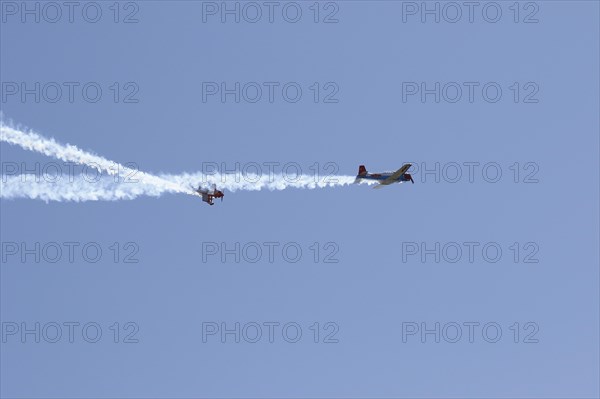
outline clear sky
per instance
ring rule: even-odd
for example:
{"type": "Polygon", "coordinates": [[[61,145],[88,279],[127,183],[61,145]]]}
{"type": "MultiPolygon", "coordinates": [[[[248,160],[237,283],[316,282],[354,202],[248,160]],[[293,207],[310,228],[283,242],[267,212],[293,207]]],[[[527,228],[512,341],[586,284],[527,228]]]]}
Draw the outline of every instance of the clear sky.
{"type": "MultiPolygon", "coordinates": [[[[212,208],[191,196],[170,194],[127,201],[64,203],[24,199],[0,200],[2,222],[0,395],[11,398],[258,397],[599,397],[599,5],[596,1],[478,2],[470,8],[462,3],[378,1],[226,3],[240,15],[224,13],[222,2],[162,1],[76,3],[71,9],[62,3],[1,2],[0,76],[3,116],[53,138],[152,173],[198,172],[215,162],[226,169],[264,163],[298,164],[307,175],[319,171],[354,176],[362,163],[372,172],[392,170],[412,161],[414,182],[374,190],[364,185],[321,189],[226,193],[212,208]],[[232,93],[221,99],[221,82],[231,91],[239,81],[239,104],[232,93]],[[68,245],[74,245],[73,262],[68,257],[68,245]],[[103,253],[92,263],[97,247],[103,253]],[[303,94],[294,103],[297,87],[303,94]]],[[[57,161],[1,143],[2,173],[36,173],[57,161]]],[[[68,178],[69,168],[59,161],[63,178],[68,178]]]]}

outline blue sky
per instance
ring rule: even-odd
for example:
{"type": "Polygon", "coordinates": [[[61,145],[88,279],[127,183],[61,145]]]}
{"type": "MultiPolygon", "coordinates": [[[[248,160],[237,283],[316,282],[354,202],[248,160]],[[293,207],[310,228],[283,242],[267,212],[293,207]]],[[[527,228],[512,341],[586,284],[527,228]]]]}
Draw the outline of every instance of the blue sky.
{"type": "MultiPolygon", "coordinates": [[[[312,165],[334,163],[340,175],[354,175],[361,163],[371,171],[395,170],[408,161],[432,170],[438,162],[439,183],[434,174],[413,173],[416,182],[374,190],[365,186],[318,189],[227,193],[213,208],[190,196],[169,194],[129,201],[69,203],[1,199],[1,320],[0,395],[12,397],[599,397],[599,276],[598,3],[593,1],[520,3],[517,17],[513,2],[496,2],[502,13],[497,23],[488,22],[496,8],[480,3],[470,23],[466,7],[457,23],[420,18],[421,2],[334,2],[320,5],[317,24],[313,2],[296,2],[303,14],[298,23],[286,22],[296,6],[278,2],[270,24],[267,7],[256,24],[205,14],[217,3],[188,1],[120,3],[117,24],[113,2],[95,2],[102,13],[97,23],[88,22],[96,8],[80,2],[69,23],[67,9],[55,24],[53,10],[40,8],[40,23],[31,15],[21,22],[22,4],[3,1],[0,60],[4,116],[46,135],[151,173],[197,172],[212,161],[232,169],[238,164],[297,163],[308,174],[312,165]],[[76,249],[73,263],[63,254],[56,263],[8,254],[11,243],[33,248],[70,242],[102,248],[100,260],[93,264],[76,249]],[[202,95],[207,83],[278,83],[273,103],[264,95],[255,103],[202,95]],[[245,248],[277,242],[273,263],[264,255],[255,263],[205,253],[213,244],[245,248]],[[36,84],[77,82],[72,103],[66,93],[54,104],[45,96],[6,94],[10,87],[36,84]],[[68,322],[99,325],[103,333],[96,343],[87,342],[77,329],[72,343],[68,339],[68,322]],[[440,97],[403,94],[403,86],[434,88],[440,82],[440,97]],[[290,82],[303,90],[296,103],[286,101],[279,89],[290,82]],[[440,262],[432,255],[406,254],[412,243],[430,249],[440,245],[440,262]],[[208,327],[240,327],[239,344],[233,335],[206,335],[208,327]],[[79,88],[91,83],[103,90],[98,102],[88,102],[79,88]],[[278,329],[288,324],[301,327],[302,335],[295,344],[278,329]],[[480,250],[489,243],[503,251],[497,263],[487,260],[480,250]],[[280,252],[285,245],[302,248],[302,255],[294,264],[280,252]],[[502,89],[498,102],[487,101],[481,90],[485,85],[502,89]],[[490,323],[503,331],[497,341],[480,331],[490,323]],[[489,163],[503,172],[499,182],[481,171],[489,163]],[[31,335],[21,336],[22,323],[31,330],[40,322],[40,343],[31,335]],[[50,331],[58,323],[64,335],[55,343],[48,342],[50,331]],[[447,262],[453,248],[453,242],[464,250],[458,262],[447,262]],[[246,333],[261,325],[262,339],[251,344],[246,333]],[[447,173],[458,163],[463,177],[453,184],[447,173]],[[421,327],[433,329],[439,323],[439,344],[433,334],[421,336],[421,327]],[[462,337],[452,344],[452,327],[461,325],[462,337]],[[458,101],[451,102],[456,85],[464,89],[458,101]],[[476,242],[473,263],[464,249],[476,242]],[[469,322],[476,327],[473,343],[468,341],[469,322]],[[138,342],[123,343],[131,328],[138,342]],[[476,169],[472,183],[467,179],[468,164],[476,169]],[[273,342],[268,340],[269,325],[276,326],[273,342]],[[137,263],[123,262],[133,250],[137,263]],[[467,96],[469,84],[475,88],[472,103],[467,96]],[[323,261],[333,251],[336,264],[323,261]],[[415,324],[420,330],[414,335],[405,335],[415,324]],[[329,13],[338,23],[323,23],[329,13]],[[138,23],[123,23],[128,15],[138,23]]],[[[1,143],[3,170],[16,162],[21,172],[54,161],[1,143]]]]}

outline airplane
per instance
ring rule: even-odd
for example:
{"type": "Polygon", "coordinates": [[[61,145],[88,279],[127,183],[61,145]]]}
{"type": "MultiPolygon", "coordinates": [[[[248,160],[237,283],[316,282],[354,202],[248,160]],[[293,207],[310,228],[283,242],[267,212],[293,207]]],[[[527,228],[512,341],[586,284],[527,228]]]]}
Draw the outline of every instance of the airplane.
{"type": "Polygon", "coordinates": [[[411,164],[405,164],[399,169],[395,172],[383,173],[368,173],[366,167],[360,164],[358,174],[356,177],[355,183],[360,183],[363,179],[368,180],[373,180],[380,181],[378,185],[373,187],[377,189],[395,183],[399,183],[407,181],[411,181],[414,185],[414,180],[410,174],[406,173],[411,166],[411,164]]]}
{"type": "Polygon", "coordinates": [[[192,185],[191,187],[194,191],[196,193],[201,197],[203,201],[208,203],[210,205],[214,205],[213,199],[216,198],[221,198],[222,201],[225,194],[221,191],[216,189],[216,185],[213,184],[213,188],[212,192],[208,189],[204,189],[199,185],[197,189],[195,189],[192,185]]]}

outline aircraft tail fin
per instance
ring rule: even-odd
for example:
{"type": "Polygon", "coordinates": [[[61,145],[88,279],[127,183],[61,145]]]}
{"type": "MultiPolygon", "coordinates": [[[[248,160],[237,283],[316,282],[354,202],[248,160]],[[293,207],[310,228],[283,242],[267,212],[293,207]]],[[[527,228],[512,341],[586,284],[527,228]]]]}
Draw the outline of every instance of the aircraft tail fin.
{"type": "Polygon", "coordinates": [[[364,165],[360,165],[359,167],[358,174],[355,179],[354,183],[358,183],[361,182],[363,177],[367,175],[368,172],[367,171],[365,166],[364,165]]]}

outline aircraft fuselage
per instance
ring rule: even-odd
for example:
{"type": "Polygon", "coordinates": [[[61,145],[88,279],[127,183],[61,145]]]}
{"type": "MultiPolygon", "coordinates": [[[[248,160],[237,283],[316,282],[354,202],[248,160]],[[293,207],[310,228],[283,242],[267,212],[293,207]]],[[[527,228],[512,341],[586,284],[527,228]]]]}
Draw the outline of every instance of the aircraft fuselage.
{"type": "MultiPolygon", "coordinates": [[[[382,181],[386,180],[393,175],[391,174],[393,173],[373,173],[375,174],[357,175],[357,179],[361,180],[362,179],[371,180],[382,181]]],[[[402,174],[397,178],[391,181],[392,183],[399,182],[403,182],[410,181],[410,177],[407,176],[407,174],[402,174]]]]}

